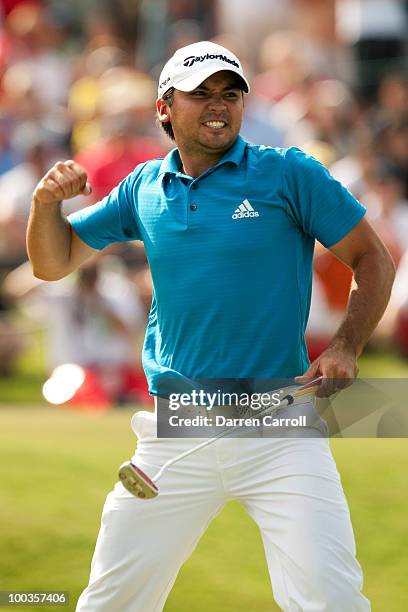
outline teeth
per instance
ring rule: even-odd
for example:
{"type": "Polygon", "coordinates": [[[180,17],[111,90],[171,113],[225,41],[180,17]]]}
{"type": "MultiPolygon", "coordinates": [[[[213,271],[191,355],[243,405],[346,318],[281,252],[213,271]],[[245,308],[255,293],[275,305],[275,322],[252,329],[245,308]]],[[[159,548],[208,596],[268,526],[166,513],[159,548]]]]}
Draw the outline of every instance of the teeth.
{"type": "Polygon", "coordinates": [[[208,127],[218,129],[223,128],[226,124],[225,122],[221,121],[209,121],[204,124],[208,127]]]}

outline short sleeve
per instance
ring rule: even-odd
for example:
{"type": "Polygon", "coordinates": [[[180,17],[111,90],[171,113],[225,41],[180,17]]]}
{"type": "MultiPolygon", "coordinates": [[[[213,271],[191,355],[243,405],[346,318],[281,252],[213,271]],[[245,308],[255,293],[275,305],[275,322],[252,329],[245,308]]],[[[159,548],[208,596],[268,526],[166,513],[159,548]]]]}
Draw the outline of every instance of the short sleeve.
{"type": "Polygon", "coordinates": [[[126,242],[134,240],[141,240],[137,219],[137,208],[134,203],[137,193],[134,187],[136,170],[112,190],[110,194],[99,202],[76,212],[68,216],[68,221],[81,240],[91,247],[99,250],[115,242],[126,242]]]}
{"type": "Polygon", "coordinates": [[[293,147],[286,151],[285,160],[285,192],[290,211],[296,222],[305,233],[317,239],[327,248],[335,244],[347,235],[364,216],[366,209],[340,182],[336,180],[322,164],[312,157],[293,147]]]}

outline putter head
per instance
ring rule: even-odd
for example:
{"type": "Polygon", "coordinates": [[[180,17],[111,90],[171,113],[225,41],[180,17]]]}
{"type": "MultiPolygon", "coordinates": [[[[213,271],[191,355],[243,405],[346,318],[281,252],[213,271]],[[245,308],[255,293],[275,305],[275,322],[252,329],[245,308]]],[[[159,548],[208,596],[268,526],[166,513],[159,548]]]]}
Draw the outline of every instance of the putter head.
{"type": "Polygon", "coordinates": [[[127,490],[135,496],[141,499],[150,499],[156,497],[159,491],[157,487],[151,479],[140,469],[130,462],[125,462],[120,466],[119,475],[120,480],[127,490]]]}

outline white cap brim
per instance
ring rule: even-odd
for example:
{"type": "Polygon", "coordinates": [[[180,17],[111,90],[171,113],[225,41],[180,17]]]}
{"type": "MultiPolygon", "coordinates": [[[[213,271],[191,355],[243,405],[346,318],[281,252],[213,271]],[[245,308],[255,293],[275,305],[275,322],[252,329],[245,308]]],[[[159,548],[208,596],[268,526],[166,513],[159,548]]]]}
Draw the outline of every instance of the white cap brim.
{"type": "Polygon", "coordinates": [[[217,72],[226,71],[232,72],[239,77],[242,82],[243,89],[246,93],[250,93],[250,87],[248,82],[241,72],[229,67],[216,67],[212,66],[202,70],[192,75],[182,79],[173,79],[172,87],[184,92],[188,92],[192,91],[196,88],[208,78],[217,72]]]}

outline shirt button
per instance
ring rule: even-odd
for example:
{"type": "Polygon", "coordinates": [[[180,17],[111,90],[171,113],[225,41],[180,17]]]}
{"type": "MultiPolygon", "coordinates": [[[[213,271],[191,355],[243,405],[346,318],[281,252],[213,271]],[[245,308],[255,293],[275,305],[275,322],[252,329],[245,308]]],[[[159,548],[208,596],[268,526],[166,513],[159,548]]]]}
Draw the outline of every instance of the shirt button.
{"type": "Polygon", "coordinates": [[[198,209],[198,205],[196,204],[191,204],[190,206],[190,210],[195,211],[198,209]]]}
{"type": "Polygon", "coordinates": [[[191,189],[194,190],[198,189],[198,185],[195,183],[194,182],[191,186],[191,189]]]}

